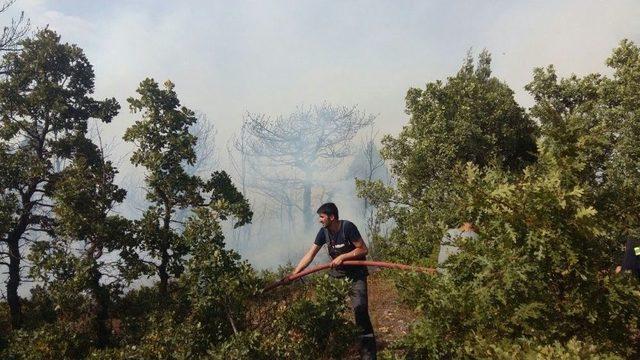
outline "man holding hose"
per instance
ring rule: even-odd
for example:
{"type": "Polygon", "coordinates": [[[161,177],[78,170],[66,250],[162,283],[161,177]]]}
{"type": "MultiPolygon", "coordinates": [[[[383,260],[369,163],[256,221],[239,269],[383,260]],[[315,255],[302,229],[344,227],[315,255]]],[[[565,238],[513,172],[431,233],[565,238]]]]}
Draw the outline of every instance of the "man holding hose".
{"type": "Polygon", "coordinates": [[[305,269],[313,260],[323,245],[327,244],[328,254],[332,258],[330,275],[335,278],[348,278],[351,282],[351,302],[355,317],[356,325],[361,329],[361,349],[360,353],[362,359],[376,359],[376,343],[368,311],[367,277],[368,273],[366,266],[343,266],[342,263],[346,260],[365,260],[368,250],[366,245],[356,226],[348,220],[340,220],[337,207],[334,203],[324,203],[317,211],[322,227],[319,231],[314,242],[311,247],[299,262],[292,274],[293,276],[305,269]]]}

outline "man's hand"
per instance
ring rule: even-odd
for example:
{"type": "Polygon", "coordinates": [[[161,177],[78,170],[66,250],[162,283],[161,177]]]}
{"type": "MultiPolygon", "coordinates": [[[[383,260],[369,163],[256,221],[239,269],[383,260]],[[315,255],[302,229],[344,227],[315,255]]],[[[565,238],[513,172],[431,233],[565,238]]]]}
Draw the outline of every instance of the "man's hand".
{"type": "Polygon", "coordinates": [[[331,264],[331,268],[334,268],[343,264],[344,259],[342,255],[339,256],[332,260],[331,264]]]}

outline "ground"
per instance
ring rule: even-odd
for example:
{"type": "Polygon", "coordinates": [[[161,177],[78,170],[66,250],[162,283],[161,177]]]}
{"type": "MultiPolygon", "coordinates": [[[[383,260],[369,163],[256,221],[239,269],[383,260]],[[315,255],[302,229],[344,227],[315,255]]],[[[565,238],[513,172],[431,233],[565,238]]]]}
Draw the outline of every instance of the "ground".
{"type": "MultiPolygon", "coordinates": [[[[376,337],[379,352],[387,348],[396,340],[400,338],[408,332],[409,326],[412,321],[418,315],[401,302],[397,290],[393,283],[381,273],[375,272],[369,278],[368,284],[369,302],[369,310],[376,337]]],[[[357,353],[357,349],[353,347],[345,359],[358,359],[357,353]]]]}

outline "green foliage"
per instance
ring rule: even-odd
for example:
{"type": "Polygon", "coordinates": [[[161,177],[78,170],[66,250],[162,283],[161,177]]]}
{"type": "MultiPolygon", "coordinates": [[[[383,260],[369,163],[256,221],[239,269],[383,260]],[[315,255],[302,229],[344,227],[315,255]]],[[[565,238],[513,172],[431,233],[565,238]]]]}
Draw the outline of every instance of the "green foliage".
{"type": "Polygon", "coordinates": [[[437,81],[426,85],[425,89],[410,88],[406,96],[406,112],[410,115],[409,124],[403,128],[397,139],[387,135],[383,141],[384,148],[382,152],[386,159],[392,160],[391,169],[398,177],[403,190],[415,195],[422,189],[430,185],[430,180],[444,178],[450,175],[446,170],[451,168],[456,162],[471,162],[481,166],[489,165],[495,160],[505,168],[514,169],[521,168],[535,159],[535,142],[534,138],[535,126],[515,100],[511,89],[495,77],[491,77],[490,55],[485,51],[480,54],[477,66],[474,67],[472,57],[468,56],[459,72],[444,83],[437,81]]]}
{"type": "Polygon", "coordinates": [[[132,257],[113,258],[115,252],[128,252],[135,255],[134,246],[129,235],[130,222],[121,216],[108,214],[112,208],[123,200],[126,192],[113,183],[116,171],[109,162],[98,162],[90,167],[84,157],[77,157],[74,162],[59,173],[52,196],[55,202],[53,208],[54,224],[51,229],[51,239],[35,242],[29,255],[33,265],[30,270],[31,277],[43,282],[49,291],[54,303],[65,317],[76,318],[86,316],[86,312],[78,311],[86,302],[85,293],[90,294],[95,308],[91,313],[98,335],[97,346],[101,347],[106,346],[109,340],[108,311],[111,296],[118,293],[129,283],[120,278],[120,273],[126,274],[131,266],[126,260],[132,257]],[[104,275],[110,276],[112,280],[105,280],[104,275]]]}
{"type": "Polygon", "coordinates": [[[532,360],[580,360],[584,359],[595,360],[620,360],[624,358],[612,353],[605,353],[598,351],[597,347],[584,342],[572,339],[565,343],[555,342],[550,345],[535,345],[525,341],[514,342],[504,341],[497,343],[487,343],[483,344],[474,350],[473,357],[479,359],[490,359],[509,360],[513,359],[532,360]]]}
{"type": "MultiPolygon", "coordinates": [[[[178,290],[171,294],[175,298],[169,303],[162,301],[162,294],[158,294],[152,289],[142,289],[131,293],[117,306],[123,315],[121,329],[127,334],[120,339],[123,346],[117,349],[94,352],[90,358],[109,358],[132,359],[143,358],[176,359],[203,358],[218,346],[246,327],[246,307],[250,297],[257,292],[258,281],[250,265],[235,252],[225,248],[224,238],[220,224],[221,220],[233,216],[243,223],[250,219],[244,198],[238,195],[231,182],[219,181],[208,189],[216,200],[207,206],[195,208],[180,237],[188,248],[190,256],[185,265],[185,270],[176,285],[178,290]],[[164,302],[164,306],[157,305],[164,302]]],[[[225,173],[218,173],[216,178],[227,179],[225,173]]]]}
{"type": "Polygon", "coordinates": [[[266,360],[274,358],[263,347],[263,339],[264,335],[257,331],[244,331],[233,336],[213,351],[209,353],[211,359],[218,360],[266,360]]]}
{"type": "Polygon", "coordinates": [[[199,339],[199,354],[203,353],[208,349],[230,337],[243,324],[248,299],[258,290],[258,284],[251,266],[245,261],[241,261],[241,256],[234,251],[224,248],[223,235],[219,223],[219,217],[226,212],[224,207],[210,207],[196,209],[189,221],[185,230],[185,238],[191,249],[191,256],[187,264],[187,270],[183,278],[187,297],[191,306],[191,310],[187,322],[194,324],[198,331],[191,337],[199,339]]]}
{"type": "Polygon", "coordinates": [[[19,328],[21,314],[17,291],[20,281],[20,254],[21,240],[28,231],[41,230],[46,232],[52,221],[47,211],[53,189],[66,160],[82,156],[91,166],[102,161],[97,146],[86,136],[88,120],[94,117],[108,124],[118,112],[119,106],[115,99],[95,100],[90,96],[94,90],[94,75],[92,67],[81,49],[74,45],[61,43],[58,35],[51,30],[45,29],[20,43],[21,50],[4,54],[2,61],[3,77],[0,83],[0,108],[2,120],[0,127],[0,213],[1,226],[0,242],[13,255],[9,257],[9,280],[7,284],[7,297],[11,309],[12,325],[19,328]]]}
{"type": "MultiPolygon", "coordinates": [[[[452,170],[446,178],[420,182],[411,168],[425,159],[422,149],[429,141],[411,143],[403,152],[392,142],[384,148],[402,161],[395,167],[398,177],[398,189],[380,188],[381,184],[362,184],[362,194],[381,202],[381,207],[398,225],[397,233],[407,234],[410,246],[416,246],[411,235],[417,232],[435,247],[446,226],[472,219],[480,229],[480,239],[460,238],[457,244],[462,251],[448,260],[448,273],[435,277],[424,275],[407,275],[399,284],[407,301],[423,312],[409,335],[396,345],[409,358],[632,358],[639,356],[640,293],[637,280],[627,276],[614,275],[612,271],[626,237],[637,234],[638,217],[633,205],[638,203],[640,174],[635,156],[639,147],[637,95],[626,92],[640,76],[640,50],[625,40],[608,62],[615,70],[611,80],[597,74],[558,80],[553,67],[535,70],[533,80],[527,87],[537,101],[530,114],[541,124],[537,162],[524,167],[504,166],[504,162],[483,162],[473,158],[466,166],[449,164],[452,170]],[[402,207],[395,204],[399,199],[404,201],[402,207]]],[[[411,251],[402,252],[408,242],[393,233],[387,246],[397,257],[428,262],[429,253],[421,257],[411,251]]],[[[445,118],[433,124],[447,137],[445,118]]],[[[403,132],[426,130],[411,123],[403,132]]]]}
{"type": "Polygon", "coordinates": [[[342,358],[347,350],[355,341],[356,328],[348,319],[346,315],[350,310],[346,299],[348,295],[349,285],[347,281],[337,281],[325,276],[317,278],[315,288],[315,298],[308,298],[304,294],[287,292],[284,297],[278,300],[276,295],[258,302],[259,312],[251,322],[255,324],[245,331],[236,335],[218,347],[212,354],[214,359],[265,359],[269,358],[292,359],[342,358]]]}
{"type": "MultiPolygon", "coordinates": [[[[93,71],[82,50],[73,45],[60,44],[58,36],[48,29],[23,42],[23,50],[4,56],[5,76],[0,84],[0,105],[3,120],[0,129],[0,229],[11,253],[17,253],[20,239],[29,231],[41,231],[43,236],[32,242],[29,254],[31,277],[42,283],[32,291],[32,298],[22,305],[28,314],[21,323],[17,291],[20,278],[20,256],[11,257],[8,303],[13,326],[24,325],[24,330],[1,331],[2,358],[82,358],[86,357],[185,358],[201,357],[247,327],[246,308],[259,283],[251,266],[236,253],[226,249],[220,223],[232,218],[236,227],[250,223],[252,214],[249,204],[224,171],[215,171],[207,181],[185,172],[184,165],[194,165],[196,137],[188,131],[196,120],[193,112],[181,106],[169,81],[162,90],[151,78],[142,82],[138,91],[140,98],[129,98],[130,109],[143,117],[127,130],[125,139],[137,145],[131,161],[147,169],[148,198],[153,204],[138,222],[134,239],[130,221],[113,213],[113,208],[124,199],[126,192],[113,183],[118,170],[104,158],[102,151],[86,137],[87,121],[94,117],[109,123],[120,107],[114,100],[96,101],[89,96],[93,90],[93,71]],[[161,289],[143,288],[122,296],[123,288],[151,269],[161,274],[161,289]],[[172,225],[176,210],[192,211],[182,230],[172,225]],[[139,256],[143,251],[160,261],[150,267],[139,256]],[[167,285],[169,273],[177,278],[176,287],[170,294],[167,285]]],[[[4,324],[8,319],[3,305],[0,321],[4,324]]]]}
{"type": "Polygon", "coordinates": [[[505,84],[491,75],[489,54],[485,51],[480,54],[477,66],[473,66],[473,59],[469,55],[458,73],[445,82],[437,81],[426,85],[425,89],[412,88],[406,94],[406,112],[410,115],[409,122],[397,137],[384,136],[381,152],[384,158],[390,162],[391,171],[397,180],[397,186],[391,188],[380,182],[357,181],[357,185],[360,195],[368,199],[377,209],[380,221],[393,220],[397,226],[393,229],[388,244],[377,242],[377,251],[390,258],[418,261],[429,257],[441,236],[443,224],[453,224],[462,220],[449,216],[452,209],[449,205],[449,199],[457,190],[456,184],[461,176],[455,164],[470,162],[482,167],[494,165],[511,170],[519,170],[536,159],[535,135],[537,130],[534,123],[514,99],[512,90],[505,84]],[[395,244],[402,244],[401,248],[395,248],[395,244]]]}
{"type": "Polygon", "coordinates": [[[83,154],[91,164],[94,160],[99,160],[97,149],[85,135],[89,118],[96,118],[109,123],[118,112],[119,106],[115,99],[95,100],[89,96],[94,90],[94,75],[92,67],[81,49],[74,45],[60,43],[60,38],[55,32],[46,29],[37,33],[34,38],[27,39],[22,42],[23,50],[4,54],[2,67],[8,69],[0,85],[0,104],[3,120],[0,134],[3,164],[3,179],[0,183],[9,189],[23,189],[31,185],[36,186],[48,181],[51,173],[55,171],[53,160],[57,158],[68,158],[76,154],[83,154]],[[22,142],[22,146],[14,148],[15,142],[22,142]]]}
{"type": "Polygon", "coordinates": [[[91,345],[91,338],[90,334],[78,329],[76,324],[68,322],[55,322],[57,323],[47,324],[34,330],[29,331],[25,330],[17,330],[12,333],[8,348],[0,352],[0,358],[14,360],[75,359],[85,358],[91,345]]]}
{"type": "Polygon", "coordinates": [[[223,171],[214,171],[211,175],[210,179],[203,185],[203,191],[210,194],[210,203],[218,207],[217,214],[221,220],[226,220],[230,215],[235,219],[234,228],[247,224],[251,221],[253,214],[247,199],[237,189],[234,185],[229,175],[223,171]]]}
{"type": "Polygon", "coordinates": [[[533,81],[526,87],[537,101],[531,112],[541,124],[542,136],[541,141],[561,168],[572,171],[575,182],[582,182],[585,187],[585,196],[589,197],[598,211],[608,218],[612,233],[640,228],[640,218],[636,212],[640,192],[639,159],[640,153],[640,103],[638,97],[640,70],[640,48],[625,39],[606,62],[613,70],[613,76],[609,78],[594,73],[581,78],[574,75],[568,78],[559,80],[552,66],[535,70],[533,81]]]}
{"type": "MultiPolygon", "coordinates": [[[[408,300],[424,312],[424,316],[404,344],[414,356],[429,358],[448,356],[472,356],[479,342],[497,342],[502,339],[530,339],[538,344],[549,344],[556,340],[564,342],[574,337],[594,345],[601,351],[615,352],[623,356],[631,356],[638,346],[636,336],[639,310],[637,284],[633,279],[623,278],[602,271],[609,267],[611,242],[604,236],[603,220],[586,201],[580,188],[566,188],[564,172],[552,172],[536,167],[528,170],[516,181],[507,180],[500,172],[492,171],[482,174],[470,168],[467,193],[460,196],[458,205],[461,209],[470,208],[477,212],[481,235],[479,240],[467,239],[459,244],[463,251],[450,259],[448,275],[437,277],[415,277],[406,279],[404,292],[408,300]]],[[[541,157],[547,156],[543,147],[541,157]]]]}
{"type": "Polygon", "coordinates": [[[124,140],[135,143],[136,147],[131,157],[131,162],[136,166],[141,165],[147,169],[145,180],[151,190],[147,194],[147,199],[161,207],[167,203],[180,207],[186,207],[199,201],[197,190],[198,183],[197,178],[186,173],[183,164],[194,165],[196,158],[194,147],[197,141],[196,137],[189,133],[189,127],[197,121],[194,112],[181,105],[174,90],[174,84],[169,81],[164,82],[164,89],[160,89],[157,83],[152,79],[148,78],[141,82],[137,91],[140,97],[128,99],[131,111],[135,113],[141,112],[143,117],[125,131],[124,140]]]}
{"type": "Polygon", "coordinates": [[[319,353],[331,358],[339,358],[355,340],[356,328],[344,316],[350,309],[346,301],[349,285],[347,281],[333,281],[325,274],[318,282],[316,286],[316,300],[297,299],[274,321],[270,336],[265,340],[272,353],[278,358],[289,359],[315,359],[319,353]]]}
{"type": "MultiPolygon", "coordinates": [[[[137,222],[137,238],[140,244],[140,250],[159,260],[145,271],[156,270],[160,278],[160,289],[163,296],[167,296],[167,285],[169,276],[179,277],[185,270],[186,258],[192,244],[199,235],[189,234],[183,235],[173,225],[176,211],[183,209],[191,210],[204,206],[214,207],[209,211],[209,216],[215,217],[205,225],[214,227],[211,230],[219,228],[218,221],[225,221],[230,215],[236,219],[235,228],[250,222],[252,214],[248,201],[237,191],[230,178],[224,171],[213,172],[208,182],[187,172],[184,165],[194,165],[196,160],[195,147],[197,138],[188,130],[197,120],[193,112],[180,104],[171,81],[166,81],[162,90],[153,79],[145,79],[138,88],[139,98],[129,98],[130,109],[135,113],[142,112],[142,119],[126,130],[124,140],[135,143],[137,147],[131,158],[132,164],[146,167],[145,181],[148,186],[147,198],[153,204],[143,215],[142,219],[137,222]]],[[[205,216],[206,210],[195,210],[198,216],[205,216]]],[[[215,230],[218,242],[222,243],[222,234],[215,230]]],[[[206,237],[212,234],[201,234],[206,237]]]]}
{"type": "Polygon", "coordinates": [[[194,165],[196,158],[194,147],[198,139],[189,132],[189,127],[195,123],[197,119],[192,111],[181,105],[174,90],[174,84],[167,80],[162,90],[153,79],[148,78],[141,82],[137,90],[140,98],[128,98],[130,110],[135,113],[141,113],[143,117],[125,131],[124,140],[135,143],[136,147],[131,157],[131,161],[135,166],[142,165],[146,170],[145,181],[148,188],[146,196],[152,204],[137,223],[138,232],[137,237],[140,244],[140,249],[158,261],[158,264],[151,264],[146,272],[156,271],[160,277],[160,286],[161,292],[165,298],[168,292],[167,287],[170,276],[178,277],[184,271],[184,257],[188,252],[188,248],[182,238],[172,227],[175,211],[198,205],[203,201],[199,191],[202,184],[201,178],[186,173],[184,164],[194,165]]]}
{"type": "MultiPolygon", "coordinates": [[[[264,294],[259,298],[250,299],[252,295],[233,284],[237,291],[227,293],[235,301],[245,303],[251,299],[253,308],[232,314],[238,331],[233,333],[228,316],[220,313],[229,310],[224,304],[226,300],[202,279],[205,284],[198,286],[200,292],[197,298],[188,295],[193,304],[192,311],[185,313],[174,311],[154,312],[147,316],[146,330],[143,336],[130,342],[123,342],[122,346],[93,352],[87,357],[91,359],[190,359],[194,358],[213,359],[309,359],[326,358],[341,358],[354,341],[356,332],[355,326],[348,320],[347,314],[350,310],[346,301],[349,287],[348,282],[331,280],[326,276],[318,279],[315,288],[315,297],[309,298],[295,287],[284,289],[279,293],[264,294]]],[[[233,275],[220,273],[222,266],[203,265],[205,269],[218,268],[217,278],[223,286],[230,286],[227,280],[233,275]]],[[[185,287],[192,288],[195,275],[187,276],[185,287]]],[[[145,298],[137,293],[135,301],[145,302],[145,298]]]]}
{"type": "MultiPolygon", "coordinates": [[[[30,243],[30,276],[41,282],[21,307],[27,314],[21,322],[17,291],[20,280],[20,256],[10,257],[7,304],[0,304],[0,359],[88,358],[97,359],[307,359],[344,357],[355,340],[356,330],[348,317],[348,283],[317,276],[310,292],[298,283],[264,294],[259,289],[280,276],[270,273],[259,274],[236,252],[226,248],[221,223],[229,220],[237,227],[250,223],[253,214],[248,202],[224,171],[215,171],[206,180],[187,171],[196,162],[196,138],[189,130],[196,122],[195,113],[180,104],[171,81],[161,87],[151,78],[140,83],[137,97],[128,99],[129,107],[140,117],[123,137],[136,146],[130,161],[144,168],[150,206],[134,224],[112,212],[126,195],[114,182],[117,171],[86,135],[89,118],[110,122],[120,108],[114,99],[98,101],[90,97],[94,87],[92,66],[78,47],[62,43],[55,33],[46,29],[21,43],[21,51],[5,54],[1,66],[7,72],[0,82],[0,236],[3,251],[19,254],[21,240],[33,230],[44,235],[30,243]],[[160,274],[160,285],[123,292],[127,284],[143,275],[160,274]],[[153,261],[142,261],[140,254],[151,256],[153,261]]],[[[469,219],[479,226],[479,238],[456,239],[461,251],[446,262],[447,272],[437,276],[415,273],[398,274],[399,293],[420,313],[409,333],[381,357],[497,359],[616,359],[640,357],[640,294],[638,280],[628,274],[616,275],[611,271],[626,237],[640,235],[640,94],[640,47],[624,40],[606,62],[614,70],[611,77],[595,74],[559,79],[553,66],[534,70],[533,79],[526,88],[536,101],[528,113],[517,104],[509,87],[491,75],[489,54],[483,51],[476,66],[470,56],[456,75],[407,92],[406,108],[411,120],[398,136],[384,138],[382,152],[398,182],[392,186],[373,181],[357,181],[360,194],[376,207],[377,221],[390,221],[394,227],[388,238],[374,233],[376,251],[389,260],[431,264],[444,229],[469,219]]],[[[299,111],[274,123],[262,117],[246,119],[251,135],[244,154],[299,169],[304,213],[309,214],[312,184],[310,164],[323,165],[326,159],[348,156],[351,137],[373,119],[355,110],[328,106],[299,111]],[[341,130],[310,142],[291,141],[290,134],[312,137],[331,127],[341,130]]]]}
{"type": "Polygon", "coordinates": [[[152,320],[151,315],[158,311],[161,303],[159,294],[156,287],[148,287],[144,286],[137,289],[132,289],[122,296],[113,298],[112,310],[115,318],[118,322],[117,341],[122,344],[138,344],[147,331],[150,329],[152,320]]]}

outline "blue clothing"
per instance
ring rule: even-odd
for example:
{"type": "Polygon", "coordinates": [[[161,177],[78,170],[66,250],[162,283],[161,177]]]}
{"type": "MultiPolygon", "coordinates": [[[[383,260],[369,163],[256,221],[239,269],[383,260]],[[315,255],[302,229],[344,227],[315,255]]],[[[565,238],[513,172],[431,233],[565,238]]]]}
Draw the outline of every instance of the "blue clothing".
{"type": "Polygon", "coordinates": [[[640,279],[640,240],[629,238],[626,243],[624,256],[622,264],[622,270],[630,271],[636,276],[640,279]]]}
{"type": "MultiPolygon", "coordinates": [[[[336,234],[325,228],[321,228],[318,233],[314,242],[315,245],[320,246],[327,244],[327,249],[330,257],[334,259],[338,256],[349,252],[355,249],[354,242],[363,239],[355,224],[347,220],[340,220],[340,227],[336,234]]],[[[340,266],[329,271],[332,277],[340,278],[346,276],[352,279],[367,277],[368,273],[366,266],[340,266]]],[[[366,260],[365,256],[356,260],[366,260]]]]}

